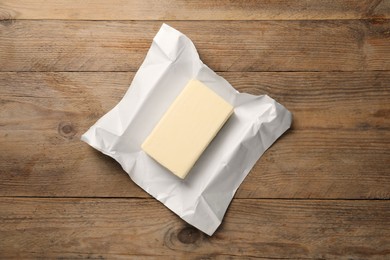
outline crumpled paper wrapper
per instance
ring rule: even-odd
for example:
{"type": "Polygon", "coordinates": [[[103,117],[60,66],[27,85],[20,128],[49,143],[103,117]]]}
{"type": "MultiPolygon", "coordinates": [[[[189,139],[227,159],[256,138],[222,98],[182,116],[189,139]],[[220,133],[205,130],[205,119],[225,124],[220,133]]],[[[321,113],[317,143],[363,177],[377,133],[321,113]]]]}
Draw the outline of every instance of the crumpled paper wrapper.
{"type": "Polygon", "coordinates": [[[281,105],[267,95],[256,96],[236,91],[225,79],[219,76],[202,62],[192,41],[182,33],[164,23],[155,37],[144,61],[135,76],[125,96],[115,107],[96,122],[87,132],[82,135],[81,139],[96,149],[118,161],[134,182],[187,222],[207,234],[212,235],[221,223],[224,215],[237,189],[256,162],[278,137],[290,127],[292,119],[291,113],[281,105]],[[196,79],[204,83],[227,101],[234,106],[234,113],[204,152],[184,180],[178,178],[142,151],[141,145],[176,97],[190,79],[196,79]]]}

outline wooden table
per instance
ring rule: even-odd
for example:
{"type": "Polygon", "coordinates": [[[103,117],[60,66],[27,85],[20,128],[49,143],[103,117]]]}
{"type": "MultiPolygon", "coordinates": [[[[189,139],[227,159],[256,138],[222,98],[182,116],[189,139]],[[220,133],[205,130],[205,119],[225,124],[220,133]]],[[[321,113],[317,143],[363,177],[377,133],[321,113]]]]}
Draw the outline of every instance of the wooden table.
{"type": "Polygon", "coordinates": [[[111,0],[82,1],[0,0],[0,259],[49,258],[92,258],[103,259],[140,257],[157,259],[294,258],[390,259],[390,0],[302,1],[257,1],[111,0]],[[113,107],[125,93],[163,21],[189,36],[197,47],[203,61],[241,91],[253,94],[267,94],[286,106],[294,115],[293,127],[269,149],[256,165],[238,190],[221,226],[211,238],[190,226],[134,184],[116,162],[80,141],[80,136],[99,118],[113,107]]]}

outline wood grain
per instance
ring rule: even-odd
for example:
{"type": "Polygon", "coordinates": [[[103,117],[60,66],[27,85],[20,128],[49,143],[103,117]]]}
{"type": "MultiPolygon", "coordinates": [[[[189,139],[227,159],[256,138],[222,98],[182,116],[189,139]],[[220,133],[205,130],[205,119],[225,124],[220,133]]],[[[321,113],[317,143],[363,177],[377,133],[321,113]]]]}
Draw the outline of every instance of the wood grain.
{"type": "Polygon", "coordinates": [[[242,1],[220,0],[201,1],[171,0],[66,0],[0,0],[0,259],[283,259],[390,259],[390,45],[390,0],[304,0],[250,0],[242,1]],[[211,238],[187,224],[133,183],[117,162],[95,150],[79,140],[82,133],[121,99],[142,62],[155,35],[164,21],[192,39],[203,61],[240,91],[258,95],[267,94],[287,107],[294,115],[293,127],[262,156],[238,190],[220,228],[211,238]]]}
{"type": "Polygon", "coordinates": [[[218,0],[204,1],[198,0],[194,1],[176,0],[163,1],[153,0],[114,0],[110,1],[96,0],[79,1],[75,0],[62,1],[58,0],[47,1],[41,0],[3,0],[0,4],[0,19],[60,19],[83,20],[296,20],[345,19],[390,18],[390,2],[386,0],[348,0],[342,1],[332,0],[322,1],[312,0],[287,2],[282,0],[258,1],[254,0],[238,1],[218,0]]]}
{"type": "Polygon", "coordinates": [[[154,257],[176,259],[209,259],[218,256],[222,259],[231,257],[284,258],[290,259],[317,258],[358,259],[371,257],[379,259],[390,258],[390,205],[389,201],[364,201],[266,200],[234,199],[223,224],[211,238],[186,224],[162,205],[154,200],[136,199],[50,199],[28,198],[0,198],[0,257],[5,258],[31,256],[37,258],[87,258],[91,257],[100,259],[122,257],[154,257]]]}
{"type": "MultiPolygon", "coordinates": [[[[386,130],[390,129],[389,108],[388,101],[390,97],[390,71],[376,71],[374,72],[228,72],[219,73],[224,77],[235,87],[240,91],[256,95],[267,94],[274,98],[293,112],[294,116],[293,129],[369,130],[371,129],[386,130]]],[[[58,73],[44,72],[0,72],[0,97],[3,103],[3,108],[1,116],[3,129],[14,130],[46,130],[58,125],[61,121],[77,121],[77,128],[86,129],[117,104],[126,92],[134,76],[133,72],[62,72],[58,73]],[[19,113],[9,113],[15,110],[19,113]]]]}
{"type": "MultiPolygon", "coordinates": [[[[383,20],[309,21],[173,21],[168,23],[186,34],[193,40],[204,62],[216,71],[345,71],[390,70],[390,21],[383,20]]],[[[18,20],[3,22],[0,28],[0,60],[8,61],[0,63],[0,71],[136,71],[142,62],[150,45],[162,22],[158,21],[99,21],[18,20]]]]}
{"type": "MultiPolygon", "coordinates": [[[[238,90],[258,95],[265,93],[276,99],[293,112],[294,116],[293,130],[284,136],[262,157],[238,191],[236,197],[241,198],[316,198],[381,199],[390,198],[389,164],[390,138],[390,109],[388,101],[390,97],[390,72],[255,72],[226,72],[220,74],[231,82],[238,90]]],[[[81,134],[121,99],[135,73],[111,72],[64,72],[60,73],[2,72],[0,76],[0,101],[2,105],[0,112],[0,139],[3,148],[0,152],[0,159],[3,163],[0,172],[0,195],[5,196],[150,197],[133,183],[117,163],[79,141],[81,134]]]]}

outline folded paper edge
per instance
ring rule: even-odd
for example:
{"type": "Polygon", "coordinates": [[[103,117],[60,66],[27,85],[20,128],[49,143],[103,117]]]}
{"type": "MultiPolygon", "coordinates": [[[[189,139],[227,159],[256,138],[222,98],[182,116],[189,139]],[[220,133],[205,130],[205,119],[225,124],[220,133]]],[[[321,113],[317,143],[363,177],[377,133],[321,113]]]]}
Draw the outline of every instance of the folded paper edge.
{"type": "MultiPolygon", "coordinates": [[[[229,202],[225,209],[218,218],[218,215],[209,204],[207,198],[206,194],[203,193],[208,190],[206,189],[202,192],[201,197],[201,201],[207,204],[208,208],[215,216],[211,219],[219,221],[215,221],[213,226],[207,225],[205,226],[201,223],[189,223],[196,227],[210,236],[216,231],[222,222],[225,214],[230,205],[235,194],[238,188],[242,183],[256,163],[260,158],[277,140],[280,137],[291,127],[292,121],[292,113],[288,110],[282,105],[273,99],[266,95],[265,96],[272,102],[274,107],[275,111],[279,110],[278,111],[275,117],[270,121],[261,124],[265,127],[267,127],[267,124],[278,123],[279,120],[279,126],[276,131],[272,137],[268,142],[268,145],[265,146],[263,150],[259,150],[258,154],[255,155],[251,161],[246,164],[246,166],[240,176],[242,176],[241,180],[238,181],[229,197],[229,202]]],[[[256,133],[262,134],[261,133],[262,130],[260,126],[256,133]]],[[[240,151],[235,148],[235,151],[232,156],[240,151]]],[[[250,131],[249,129],[244,135],[246,137],[250,131]]],[[[243,143],[240,140],[239,144],[243,143]]],[[[186,219],[183,220],[187,221],[186,219]]]]}
{"type": "MultiPolygon", "coordinates": [[[[272,136],[272,140],[267,148],[266,148],[256,156],[256,159],[251,160],[247,165],[241,175],[243,176],[242,180],[238,183],[230,196],[228,205],[224,209],[222,216],[219,216],[210,205],[207,199],[203,194],[199,197],[199,201],[194,211],[195,213],[197,207],[201,207],[205,209],[212,218],[212,223],[204,224],[188,216],[190,215],[181,217],[175,210],[167,206],[164,202],[160,201],[162,203],[188,223],[192,225],[210,236],[215,232],[220,225],[229,205],[231,202],[237,189],[258,160],[262,155],[285,131],[290,128],[292,120],[292,115],[290,111],[268,96],[266,96],[275,102],[275,106],[280,106],[279,116],[277,115],[272,121],[281,117],[280,121],[280,125],[277,132],[272,136]]],[[[116,106],[108,112],[93,125],[81,136],[81,140],[87,143],[99,151],[117,160],[122,166],[122,163],[116,158],[115,153],[101,147],[97,142],[95,137],[97,128],[99,128],[99,121],[104,119],[106,115],[112,112],[118,106],[116,106]]],[[[172,33],[177,34],[178,37],[184,37],[187,44],[188,40],[192,45],[192,41],[185,35],[175,29],[164,23],[152,41],[159,40],[158,35],[161,35],[166,29],[172,33]]],[[[173,62],[178,58],[185,47],[182,47],[180,51],[176,52],[177,57],[169,60],[173,62]]],[[[130,93],[130,88],[129,88],[122,100],[117,105],[121,103],[126,96],[130,93]]],[[[170,53],[165,53],[168,58],[172,58],[170,53]]],[[[197,59],[205,66],[209,69],[207,66],[202,63],[198,55],[197,59]]],[[[133,81],[137,78],[137,72],[133,80],[133,81]]],[[[261,126],[257,132],[261,133],[261,126]]],[[[144,64],[148,57],[148,54],[145,58],[144,64]]],[[[227,82],[224,78],[216,74],[218,76],[227,82]]],[[[142,103],[138,106],[142,107],[142,103]]],[[[129,126],[124,126],[122,127],[126,128],[129,126]]],[[[147,91],[152,91],[153,88],[149,90],[147,91]]],[[[237,92],[237,95],[242,94],[237,92]]],[[[233,87],[229,83],[229,86],[233,87]]]]}

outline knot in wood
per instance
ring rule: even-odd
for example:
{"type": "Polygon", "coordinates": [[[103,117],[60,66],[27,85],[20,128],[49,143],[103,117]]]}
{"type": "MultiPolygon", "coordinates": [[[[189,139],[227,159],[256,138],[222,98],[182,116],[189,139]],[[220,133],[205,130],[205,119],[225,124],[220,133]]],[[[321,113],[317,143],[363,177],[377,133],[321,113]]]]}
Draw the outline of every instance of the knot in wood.
{"type": "Polygon", "coordinates": [[[4,26],[8,26],[12,25],[15,21],[12,17],[12,15],[8,12],[4,10],[1,10],[0,8],[0,24],[4,26]]]}
{"type": "Polygon", "coordinates": [[[76,132],[71,122],[60,122],[58,126],[58,133],[62,136],[66,138],[71,139],[76,133],[76,132]]]}
{"type": "Polygon", "coordinates": [[[201,236],[200,231],[192,227],[184,227],[178,234],[178,240],[183,243],[186,244],[192,244],[196,242],[201,236]]]}

